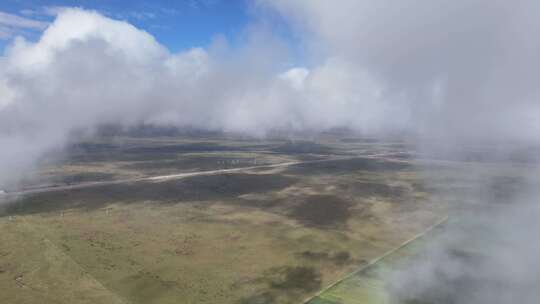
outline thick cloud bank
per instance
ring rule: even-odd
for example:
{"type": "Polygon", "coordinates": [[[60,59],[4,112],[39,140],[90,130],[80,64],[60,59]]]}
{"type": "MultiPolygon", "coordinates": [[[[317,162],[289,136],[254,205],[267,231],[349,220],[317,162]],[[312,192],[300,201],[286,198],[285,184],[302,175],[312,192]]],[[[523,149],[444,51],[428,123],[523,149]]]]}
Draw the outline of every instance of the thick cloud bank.
{"type": "MultiPolygon", "coordinates": [[[[540,1],[471,0],[463,1],[430,0],[326,1],[276,0],[262,2],[283,14],[297,30],[315,57],[337,58],[352,70],[367,73],[379,89],[383,100],[407,109],[410,117],[405,127],[431,138],[439,138],[456,146],[475,141],[506,143],[537,144],[540,136],[540,85],[540,1]]],[[[455,216],[445,230],[444,237],[417,261],[391,280],[391,303],[539,303],[539,245],[535,240],[540,228],[538,224],[539,217],[537,180],[517,191],[520,195],[509,195],[512,191],[500,185],[485,188],[491,180],[508,179],[502,171],[470,186],[469,192],[489,193],[489,197],[473,193],[466,201],[457,190],[452,192],[453,200],[466,211],[455,216]]],[[[471,165],[463,174],[463,180],[475,174],[475,169],[471,165]]],[[[510,145],[501,145],[499,153],[509,153],[510,145]]],[[[420,145],[429,146],[434,142],[420,141],[420,145]]]]}
{"type": "Polygon", "coordinates": [[[287,18],[316,57],[330,57],[339,58],[355,71],[363,71],[375,79],[382,92],[384,99],[409,110],[413,118],[411,122],[416,130],[436,135],[435,130],[444,135],[487,137],[492,135],[533,139],[538,138],[540,124],[536,117],[540,111],[540,88],[537,84],[540,74],[540,38],[537,34],[540,29],[540,3],[536,1],[472,0],[460,1],[438,0],[373,1],[369,0],[344,0],[339,2],[320,0],[307,1],[297,0],[262,0],[263,4],[274,8],[287,18]]]}
{"type": "Polygon", "coordinates": [[[125,22],[110,19],[95,12],[76,9],[64,9],[35,44],[19,38],[9,47],[0,64],[0,181],[17,178],[13,174],[24,171],[44,152],[62,145],[72,132],[91,129],[103,123],[120,123],[126,125],[138,123],[153,123],[263,135],[270,130],[320,130],[344,126],[356,129],[377,129],[388,114],[397,110],[382,99],[379,86],[367,73],[355,69],[339,59],[332,59],[310,70],[303,68],[282,68],[288,59],[286,45],[266,30],[255,27],[246,30],[247,37],[242,45],[231,48],[220,38],[208,49],[197,48],[179,53],[171,53],[150,35],[125,22]]]}
{"type": "Polygon", "coordinates": [[[103,123],[154,123],[262,135],[271,130],[306,130],[317,131],[340,127],[361,131],[407,130],[430,136],[483,138],[488,137],[536,140],[540,125],[538,120],[540,87],[536,85],[540,68],[539,5],[534,1],[519,2],[478,0],[460,1],[339,1],[301,1],[259,0],[256,5],[260,20],[270,11],[279,12],[306,47],[309,66],[288,68],[283,64],[290,61],[287,44],[270,31],[253,26],[246,28],[247,37],[240,46],[231,47],[221,38],[207,49],[196,48],[180,53],[172,53],[149,34],[125,22],[110,19],[95,12],[78,9],[63,9],[35,44],[19,38],[14,41],[0,61],[0,181],[26,168],[45,151],[60,146],[73,131],[89,130],[103,123]]]}
{"type": "Polygon", "coordinates": [[[362,131],[406,130],[433,137],[537,141],[540,125],[539,80],[540,62],[540,4],[533,0],[520,2],[481,0],[455,1],[438,0],[374,1],[343,0],[338,3],[323,0],[305,1],[259,0],[256,5],[259,18],[263,20],[269,11],[280,13],[305,46],[308,67],[285,67],[285,62],[290,62],[287,43],[268,30],[253,26],[246,29],[247,37],[239,46],[229,47],[224,39],[219,39],[207,49],[196,48],[180,53],[172,53],[149,34],[125,22],[110,19],[95,12],[78,9],[63,9],[36,43],[17,38],[0,60],[0,181],[28,166],[45,151],[62,144],[73,131],[89,130],[103,123],[119,123],[127,125],[144,122],[263,135],[270,130],[322,130],[339,127],[362,131]]]}
{"type": "MultiPolygon", "coordinates": [[[[0,59],[0,185],[18,179],[45,152],[62,146],[71,136],[110,123],[128,125],[147,123],[246,133],[259,136],[273,130],[300,130],[319,131],[340,127],[365,132],[400,130],[417,133],[420,138],[439,138],[457,145],[472,140],[539,143],[540,125],[540,2],[533,0],[510,1],[504,0],[339,0],[257,0],[255,12],[265,25],[277,14],[286,22],[302,46],[291,46],[305,51],[305,67],[290,67],[289,39],[281,39],[265,26],[247,26],[242,44],[232,47],[219,37],[210,47],[172,53],[149,34],[125,22],[110,19],[95,12],[78,9],[63,9],[36,43],[17,38],[0,59]]],[[[522,303],[537,303],[538,296],[534,290],[538,283],[538,248],[530,238],[537,230],[538,207],[527,207],[509,217],[511,225],[528,227],[533,233],[509,227],[492,228],[507,219],[505,211],[494,213],[497,220],[483,219],[479,226],[494,232],[495,241],[511,246],[490,248],[492,254],[473,275],[460,263],[448,262],[448,249],[433,255],[433,263],[410,272],[418,274],[417,280],[402,280],[415,283],[419,294],[440,288],[448,294],[447,303],[506,303],[519,297],[522,303]],[[455,297],[459,289],[445,289],[446,283],[432,274],[442,272],[460,287],[461,277],[480,284],[489,276],[498,278],[481,286],[473,284],[465,298],[455,297]],[[497,293],[500,286],[507,288],[504,293],[497,293]]],[[[465,237],[472,242],[483,237],[457,233],[455,239],[465,237]]],[[[524,206],[534,206],[535,195],[524,206]]],[[[397,292],[410,291],[407,284],[397,292]]]]}

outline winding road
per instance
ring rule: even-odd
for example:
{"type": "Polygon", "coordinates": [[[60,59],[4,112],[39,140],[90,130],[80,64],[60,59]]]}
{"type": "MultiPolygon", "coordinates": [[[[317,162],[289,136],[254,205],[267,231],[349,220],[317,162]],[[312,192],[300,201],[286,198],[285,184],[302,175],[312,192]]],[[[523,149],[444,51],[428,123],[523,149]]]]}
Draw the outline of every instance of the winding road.
{"type": "Polygon", "coordinates": [[[355,159],[377,159],[386,161],[401,162],[406,162],[400,159],[389,158],[388,156],[395,155],[395,153],[381,153],[361,156],[321,159],[322,160],[295,161],[271,164],[233,168],[202,171],[178,173],[174,174],[144,177],[106,181],[99,181],[65,185],[57,185],[48,187],[34,188],[11,192],[7,191],[0,195],[0,197],[9,198],[23,195],[67,190],[96,187],[99,186],[138,182],[156,182],[174,179],[179,179],[196,176],[212,175],[228,173],[235,173],[248,171],[256,169],[275,168],[286,167],[295,165],[336,161],[355,159]]]}

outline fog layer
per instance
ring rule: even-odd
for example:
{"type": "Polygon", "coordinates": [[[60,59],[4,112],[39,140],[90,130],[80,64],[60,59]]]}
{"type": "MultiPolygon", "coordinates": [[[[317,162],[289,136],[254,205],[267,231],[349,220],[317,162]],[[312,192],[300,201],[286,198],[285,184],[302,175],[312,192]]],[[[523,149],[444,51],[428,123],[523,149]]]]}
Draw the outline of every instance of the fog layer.
{"type": "MultiPolygon", "coordinates": [[[[61,147],[76,134],[84,134],[103,124],[137,125],[142,123],[234,132],[263,136],[273,130],[322,131],[334,128],[347,128],[355,131],[381,133],[398,130],[417,134],[419,146],[428,146],[436,139],[454,146],[477,141],[536,144],[539,138],[540,90],[540,2],[532,0],[515,1],[495,0],[405,0],[401,1],[379,0],[260,0],[253,3],[256,22],[247,26],[240,41],[231,46],[224,37],[217,37],[210,46],[173,53],[149,34],[123,21],[113,20],[93,11],[78,9],[63,9],[35,43],[20,37],[14,40],[0,59],[0,185],[12,182],[29,170],[44,153],[61,147]],[[294,39],[282,37],[271,30],[275,15],[292,31],[294,39]],[[292,65],[291,49],[303,49],[304,65],[292,65]]],[[[521,303],[535,303],[537,296],[531,286],[538,282],[536,272],[538,261],[531,237],[539,225],[530,225],[532,234],[508,226],[489,235],[502,235],[490,244],[506,242],[519,252],[496,249],[478,270],[479,277],[494,276],[506,284],[479,286],[477,297],[451,298],[450,303],[495,303],[496,285],[508,288],[500,299],[515,299],[521,293],[521,303]],[[504,272],[489,272],[497,263],[504,272]]],[[[464,276],[463,264],[452,264],[439,253],[432,256],[437,266],[418,269],[418,293],[445,284],[431,275],[438,271],[447,271],[457,279],[464,276]]],[[[518,212],[510,217],[512,223],[534,223],[539,208],[522,207],[529,212],[518,212]]],[[[479,223],[490,229],[500,222],[483,219],[479,223]]],[[[536,197],[531,195],[523,206],[533,205],[536,197]]],[[[493,218],[505,218],[505,210],[496,212],[493,218]]],[[[483,239],[482,235],[472,234],[468,240],[483,239]]],[[[465,235],[457,232],[455,240],[465,235]]],[[[446,289],[451,295],[458,290],[446,289]]]]}
{"type": "MultiPolygon", "coordinates": [[[[315,62],[342,62],[352,72],[365,74],[379,89],[380,98],[395,108],[399,108],[408,119],[401,127],[417,133],[417,143],[422,152],[441,152],[452,159],[471,144],[491,143],[483,155],[488,159],[495,153],[499,159],[508,158],[517,145],[537,145],[539,140],[540,78],[540,1],[469,0],[465,1],[423,0],[334,1],[268,0],[261,3],[280,12],[296,31],[315,62]]],[[[472,164],[461,167],[461,187],[444,189],[453,185],[436,184],[427,178],[424,183],[436,192],[445,192],[452,204],[449,209],[456,209],[443,233],[418,260],[390,280],[389,290],[392,303],[448,303],[457,304],[512,303],[537,303],[540,297],[539,256],[540,247],[534,239],[539,232],[538,180],[534,177],[538,171],[533,164],[517,166],[512,171],[496,170],[481,178],[471,179],[481,169],[472,164]],[[522,170],[528,178],[515,181],[505,174],[522,170]],[[507,185],[519,184],[518,191],[507,185]],[[506,182],[493,185],[493,181],[502,180],[506,182]]],[[[385,126],[397,118],[385,114],[378,124],[385,126]]]]}

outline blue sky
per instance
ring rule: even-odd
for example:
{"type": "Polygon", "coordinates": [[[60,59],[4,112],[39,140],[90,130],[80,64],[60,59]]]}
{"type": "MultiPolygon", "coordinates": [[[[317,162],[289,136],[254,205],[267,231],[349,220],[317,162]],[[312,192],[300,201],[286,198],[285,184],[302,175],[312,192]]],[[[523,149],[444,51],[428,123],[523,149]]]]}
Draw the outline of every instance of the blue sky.
{"type": "Polygon", "coordinates": [[[80,1],[66,0],[53,1],[39,0],[1,0],[0,5],[0,51],[4,48],[14,36],[21,35],[31,40],[37,39],[45,25],[54,19],[55,8],[66,6],[77,7],[96,10],[112,18],[125,20],[151,33],[158,41],[166,46],[173,52],[197,46],[206,47],[216,35],[222,35],[234,41],[240,35],[247,24],[253,22],[254,16],[249,0],[185,0],[173,1],[159,0],[145,1],[137,0],[133,1],[119,0],[84,0],[80,1]]]}

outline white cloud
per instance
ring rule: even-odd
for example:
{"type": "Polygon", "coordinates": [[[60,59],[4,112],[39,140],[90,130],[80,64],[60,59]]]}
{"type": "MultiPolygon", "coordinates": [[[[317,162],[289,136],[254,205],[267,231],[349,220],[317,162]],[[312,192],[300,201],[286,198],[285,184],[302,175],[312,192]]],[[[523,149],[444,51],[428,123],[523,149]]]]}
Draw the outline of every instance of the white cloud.
{"type": "MultiPolygon", "coordinates": [[[[401,112],[410,118],[399,127],[431,138],[420,138],[417,143],[422,148],[443,150],[451,156],[472,142],[477,147],[486,143],[497,142],[481,155],[510,155],[509,151],[523,144],[537,146],[540,142],[540,87],[538,81],[540,74],[540,2],[532,0],[518,1],[490,0],[345,0],[337,1],[315,0],[261,0],[260,4],[278,12],[286,18],[312,54],[325,59],[327,63],[318,62],[304,84],[316,97],[331,101],[315,107],[314,113],[326,113],[318,119],[328,125],[334,119],[345,125],[355,125],[351,113],[370,126],[385,126],[402,117],[401,112]],[[309,79],[315,77],[317,68],[321,71],[317,81],[309,79]]],[[[451,202],[458,205],[456,217],[459,223],[451,223],[443,229],[444,241],[434,247],[439,250],[424,255],[395,282],[398,288],[391,289],[390,302],[460,303],[537,303],[540,296],[538,289],[540,268],[539,247],[535,241],[539,230],[538,219],[540,215],[536,177],[523,182],[502,183],[497,186],[492,182],[502,178],[513,180],[502,167],[490,173],[481,170],[483,178],[475,178],[477,165],[463,166],[463,180],[472,181],[463,195],[452,193],[451,202]],[[486,179],[488,185],[481,187],[486,179]]],[[[539,170],[535,166],[516,166],[521,174],[525,172],[537,177],[539,170]]],[[[436,192],[445,193],[449,188],[425,179],[436,192]]],[[[307,111],[314,109],[314,104],[303,109],[307,111]]]]}
{"type": "MultiPolygon", "coordinates": [[[[283,62],[290,62],[284,43],[265,30],[248,31],[246,42],[233,49],[220,39],[207,49],[196,49],[172,54],[149,34],[125,22],[110,19],[96,12],[77,9],[60,9],[55,20],[35,43],[19,38],[12,43],[0,65],[0,183],[10,181],[33,164],[46,151],[63,145],[73,130],[91,130],[100,124],[113,123],[128,125],[144,122],[241,132],[257,135],[276,129],[321,131],[339,126],[361,131],[406,130],[444,139],[461,138],[539,141],[540,60],[540,2],[534,1],[473,0],[463,1],[437,0],[343,0],[338,3],[325,0],[259,0],[260,4],[283,15],[302,40],[313,59],[308,66],[282,71],[283,62]]],[[[42,30],[46,23],[0,12],[0,35],[9,35],[12,28],[42,30]]]]}
{"type": "Polygon", "coordinates": [[[2,26],[0,26],[0,40],[3,40],[11,38],[13,36],[13,32],[10,28],[2,26]]]}
{"type": "Polygon", "coordinates": [[[138,20],[145,20],[152,19],[156,18],[156,15],[154,13],[142,11],[132,11],[127,13],[127,16],[138,20]]]}
{"type": "Polygon", "coordinates": [[[2,25],[13,28],[17,28],[37,30],[42,30],[47,27],[48,23],[41,21],[35,20],[4,12],[0,11],[0,25],[2,25]]]}
{"type": "MultiPolygon", "coordinates": [[[[534,137],[531,109],[540,95],[535,81],[538,62],[535,10],[509,10],[504,3],[481,9],[444,2],[444,12],[439,11],[440,0],[435,4],[426,0],[412,5],[392,5],[388,2],[343,1],[341,6],[328,6],[327,1],[272,1],[269,5],[284,14],[318,59],[308,66],[282,70],[283,62],[291,62],[284,43],[266,31],[255,28],[247,31],[247,38],[241,46],[232,48],[219,38],[209,49],[195,49],[175,54],[163,47],[149,34],[125,22],[110,19],[96,12],[77,9],[63,9],[35,44],[19,37],[8,49],[0,71],[0,139],[16,131],[18,138],[30,138],[44,132],[43,138],[51,137],[39,149],[60,145],[73,129],[91,128],[104,123],[132,124],[143,121],[241,132],[262,135],[272,129],[319,130],[343,126],[360,131],[403,130],[471,136],[490,134],[513,137],[534,137]],[[442,33],[457,33],[452,37],[441,38],[442,33]]],[[[0,157],[0,169],[12,161],[0,157]]]]}
{"type": "Polygon", "coordinates": [[[21,9],[23,10],[19,11],[20,14],[26,16],[32,16],[37,14],[39,13],[35,10],[31,9],[21,9]]]}
{"type": "Polygon", "coordinates": [[[41,14],[48,16],[56,16],[64,10],[67,9],[69,9],[69,7],[59,6],[45,6],[41,8],[41,14]]]}
{"type": "Polygon", "coordinates": [[[540,97],[540,89],[536,84],[540,71],[539,49],[540,41],[536,34],[540,29],[540,1],[521,1],[519,5],[509,1],[474,0],[460,1],[437,0],[403,1],[342,0],[338,5],[332,1],[318,0],[309,1],[293,0],[260,0],[259,4],[276,10],[286,18],[311,52],[317,56],[338,58],[375,77],[386,94],[402,100],[414,114],[416,123],[413,127],[433,134],[439,129],[439,135],[517,137],[538,138],[538,134],[529,131],[530,119],[524,119],[533,104],[537,104],[540,97]]]}
{"type": "Polygon", "coordinates": [[[305,68],[298,67],[296,68],[292,68],[289,70],[279,75],[279,77],[286,81],[290,83],[292,87],[298,90],[302,90],[306,86],[304,86],[306,79],[309,75],[309,70],[305,68]]]}
{"type": "Polygon", "coordinates": [[[20,162],[0,156],[0,168],[18,163],[32,162],[35,151],[24,144],[24,140],[38,136],[45,141],[35,149],[45,149],[60,145],[73,129],[90,129],[102,123],[116,123],[131,124],[145,121],[209,129],[216,129],[262,135],[272,129],[307,129],[316,130],[344,126],[355,128],[375,129],[389,108],[380,100],[380,89],[367,73],[357,73],[354,68],[338,60],[329,60],[315,69],[295,68],[288,71],[279,70],[280,63],[288,61],[281,42],[263,31],[252,29],[244,46],[232,49],[219,39],[207,50],[199,48],[180,53],[172,54],[149,34],[125,22],[110,19],[96,12],[77,9],[64,9],[36,43],[18,38],[7,51],[0,74],[0,89],[4,92],[0,107],[0,133],[8,138],[10,148],[18,151],[20,162]],[[17,130],[15,141],[11,137],[13,130],[17,130]]]}
{"type": "Polygon", "coordinates": [[[49,5],[51,6],[44,6],[34,9],[24,9],[18,12],[20,13],[20,14],[28,17],[32,16],[43,17],[53,17],[59,14],[62,10],[67,9],[69,9],[69,7],[61,6],[49,5]]]}

